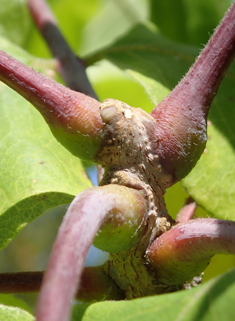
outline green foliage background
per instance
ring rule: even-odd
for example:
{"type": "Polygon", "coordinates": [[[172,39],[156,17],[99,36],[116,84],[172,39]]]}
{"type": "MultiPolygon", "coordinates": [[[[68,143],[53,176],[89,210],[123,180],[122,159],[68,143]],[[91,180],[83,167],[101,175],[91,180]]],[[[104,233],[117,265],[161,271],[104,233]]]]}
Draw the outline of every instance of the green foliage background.
{"type": "MultiPolygon", "coordinates": [[[[49,2],[58,20],[62,31],[75,52],[83,56],[89,67],[87,71],[90,79],[100,99],[115,98],[150,112],[156,103],[165,97],[187,71],[230,5],[230,0],[169,0],[165,1],[155,0],[51,0],[49,2]]],[[[53,137],[40,115],[22,98],[4,85],[0,83],[0,111],[1,115],[0,142],[0,247],[3,248],[14,239],[10,245],[0,252],[0,270],[4,271],[44,269],[56,231],[67,204],[83,189],[91,186],[81,162],[66,151],[53,137]],[[40,216],[34,223],[28,223],[40,216]]],[[[232,65],[228,72],[211,109],[208,130],[208,142],[206,151],[191,174],[181,184],[177,184],[166,192],[166,200],[170,215],[175,216],[189,193],[201,206],[197,211],[197,216],[209,216],[233,220],[235,216],[235,152],[235,137],[234,133],[235,107],[234,81],[235,65],[232,65]]],[[[73,320],[81,320],[126,320],[127,315],[138,320],[154,319],[158,314],[158,320],[209,320],[209,306],[216,321],[222,315],[223,319],[230,320],[234,315],[231,299],[235,293],[234,286],[229,287],[234,281],[234,272],[229,272],[190,292],[185,292],[127,302],[99,303],[91,306],[86,310],[79,305],[74,311],[73,320]],[[170,308],[171,314],[164,313],[170,308]]],[[[54,63],[46,46],[34,26],[28,13],[25,0],[0,0],[0,48],[28,65],[59,80],[59,76],[55,74],[54,63]]],[[[26,307],[10,296],[0,297],[0,301],[6,305],[0,307],[0,318],[2,313],[10,320],[32,320],[31,316],[22,310],[26,307]],[[6,306],[17,306],[12,308],[6,306]]],[[[224,272],[235,265],[234,256],[216,256],[205,272],[204,281],[224,272]]]]}

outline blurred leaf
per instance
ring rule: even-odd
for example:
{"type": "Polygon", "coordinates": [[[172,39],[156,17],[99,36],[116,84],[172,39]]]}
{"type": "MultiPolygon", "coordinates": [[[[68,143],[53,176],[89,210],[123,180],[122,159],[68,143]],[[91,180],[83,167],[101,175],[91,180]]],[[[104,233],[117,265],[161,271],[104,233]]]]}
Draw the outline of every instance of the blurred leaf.
{"type": "Polygon", "coordinates": [[[116,100],[124,101],[131,106],[144,106],[148,109],[151,110],[154,106],[148,96],[146,95],[145,90],[142,86],[129,75],[115,66],[115,65],[111,63],[106,60],[104,60],[93,66],[90,66],[87,70],[89,79],[92,83],[93,87],[97,93],[100,100],[101,101],[108,98],[118,99],[116,100]]]}
{"type": "Polygon", "coordinates": [[[5,37],[12,41],[16,44],[20,45],[24,45],[27,40],[32,24],[26,5],[27,0],[0,0],[0,35],[5,37]]]}
{"type": "Polygon", "coordinates": [[[167,37],[173,40],[181,42],[187,42],[188,38],[187,35],[188,31],[186,26],[186,22],[187,16],[185,11],[185,7],[184,0],[180,0],[176,1],[172,0],[167,0],[163,1],[157,0],[150,0],[151,6],[150,4],[151,11],[151,15],[150,19],[154,22],[161,32],[163,34],[167,37]]]}
{"type": "Polygon", "coordinates": [[[211,260],[210,263],[204,272],[204,276],[203,277],[202,282],[205,282],[212,278],[213,278],[221,274],[226,272],[231,269],[235,267],[235,257],[234,255],[230,255],[220,254],[219,255],[215,255],[211,260]]]}
{"type": "Polygon", "coordinates": [[[11,306],[23,309],[29,312],[30,313],[32,312],[26,303],[25,303],[21,300],[11,295],[5,294],[0,294],[0,304],[5,304],[3,305],[11,306]]]}
{"type": "Polygon", "coordinates": [[[212,321],[210,320],[217,321],[224,320],[229,321],[234,319],[235,315],[235,311],[233,306],[235,291],[235,271],[233,270],[191,290],[186,290],[170,294],[155,296],[127,301],[110,302],[96,303],[88,307],[80,320],[85,321],[94,321],[98,320],[107,321],[127,321],[146,321],[144,320],[153,321],[182,321],[212,321]]]}
{"type": "Polygon", "coordinates": [[[151,0],[151,19],[158,27],[163,34],[173,40],[190,44],[199,45],[205,44],[208,40],[214,29],[222,18],[224,14],[231,4],[231,0],[206,0],[208,1],[200,0],[193,1],[189,0],[164,0],[166,1],[158,0],[151,0]]]}
{"type": "MultiPolygon", "coordinates": [[[[213,103],[209,116],[210,122],[208,128],[208,141],[207,148],[197,165],[187,178],[183,180],[183,184],[189,193],[198,203],[212,215],[220,218],[235,220],[235,166],[235,133],[234,129],[235,111],[234,105],[235,101],[235,95],[234,91],[235,81],[235,64],[229,70],[213,103]]],[[[144,87],[154,105],[164,98],[183,76],[192,64],[199,50],[193,47],[177,44],[169,41],[143,25],[138,25],[126,35],[115,43],[110,47],[103,50],[88,58],[88,62],[91,63],[99,59],[105,58],[109,60],[120,68],[126,70],[137,81],[144,87]]]]}
{"type": "Polygon", "coordinates": [[[79,303],[75,303],[77,304],[73,306],[72,314],[71,319],[71,321],[78,321],[82,320],[83,315],[88,307],[92,304],[90,303],[86,303],[82,304],[78,302],[79,303]]]}
{"type": "Polygon", "coordinates": [[[137,25],[128,33],[118,40],[111,46],[99,51],[84,60],[90,65],[101,59],[107,59],[120,68],[125,70],[138,82],[144,87],[151,100],[155,104],[161,101],[178,82],[181,77],[188,69],[194,61],[195,57],[199,52],[198,48],[174,43],[155,32],[155,31],[144,25],[137,25]]]}
{"type": "MultiPolygon", "coordinates": [[[[75,195],[84,189],[90,186],[90,182],[87,178],[83,168],[79,160],[73,156],[55,140],[44,120],[34,108],[19,95],[6,86],[0,83],[0,115],[1,119],[0,138],[0,166],[1,170],[0,177],[0,248],[6,246],[19,231],[23,227],[47,209],[61,204],[70,203],[75,195]]],[[[29,64],[32,62],[33,58],[17,48],[2,39],[1,41],[2,49],[19,59],[24,55],[24,63],[29,64]]],[[[40,69],[44,69],[44,73],[49,70],[46,62],[43,66],[43,61],[38,61],[40,69]]],[[[38,62],[34,61],[34,67],[38,62]]]]}
{"type": "Polygon", "coordinates": [[[9,321],[33,321],[35,320],[33,316],[27,312],[19,308],[7,306],[0,304],[0,320],[9,321]]]}
{"type": "Polygon", "coordinates": [[[106,0],[103,4],[100,9],[97,13],[93,18],[86,26],[83,32],[83,39],[82,54],[90,52],[96,50],[105,46],[111,43],[125,32],[135,25],[140,22],[146,21],[148,16],[148,0],[106,0]]]}

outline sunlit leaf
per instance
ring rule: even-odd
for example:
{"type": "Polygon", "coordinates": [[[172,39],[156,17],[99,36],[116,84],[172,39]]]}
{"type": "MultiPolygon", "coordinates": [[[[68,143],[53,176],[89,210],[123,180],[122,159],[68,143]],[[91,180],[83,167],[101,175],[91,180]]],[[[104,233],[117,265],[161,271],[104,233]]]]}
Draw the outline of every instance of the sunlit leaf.
{"type": "Polygon", "coordinates": [[[8,306],[0,304],[0,320],[9,321],[32,321],[36,319],[32,316],[32,315],[25,311],[19,308],[15,307],[8,306]]]}
{"type": "Polygon", "coordinates": [[[28,311],[30,313],[32,312],[30,308],[28,307],[26,303],[21,300],[17,298],[12,295],[4,294],[0,294],[0,304],[3,304],[9,306],[15,307],[28,311]]]}
{"type": "Polygon", "coordinates": [[[100,9],[94,17],[87,24],[84,29],[83,34],[83,40],[82,53],[90,52],[107,45],[113,42],[118,37],[122,35],[135,25],[140,22],[146,21],[148,16],[148,1],[144,0],[124,0],[126,1],[120,0],[122,1],[102,1],[101,4],[100,9]]]}
{"type": "Polygon", "coordinates": [[[27,42],[32,24],[32,22],[28,11],[26,5],[27,0],[0,0],[0,35],[4,36],[16,44],[23,45],[27,42]]]}

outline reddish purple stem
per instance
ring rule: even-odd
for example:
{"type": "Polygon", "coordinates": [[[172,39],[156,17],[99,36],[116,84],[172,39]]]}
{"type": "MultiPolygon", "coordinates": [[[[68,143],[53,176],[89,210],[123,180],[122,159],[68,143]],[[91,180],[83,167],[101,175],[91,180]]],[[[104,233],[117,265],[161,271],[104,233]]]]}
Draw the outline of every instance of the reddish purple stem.
{"type": "Polygon", "coordinates": [[[0,293],[20,293],[35,292],[39,291],[41,284],[43,276],[43,272],[39,271],[35,271],[33,272],[27,272],[5,273],[1,273],[0,276],[0,293]]]}
{"type": "Polygon", "coordinates": [[[189,197],[186,202],[186,204],[182,207],[177,216],[176,221],[178,223],[182,223],[191,219],[192,219],[195,213],[197,206],[196,202],[190,197],[189,197]]]}
{"type": "Polygon", "coordinates": [[[63,145],[72,153],[77,156],[84,159],[92,160],[95,155],[100,143],[100,132],[103,126],[99,110],[99,102],[96,100],[81,93],[73,91],[49,78],[28,67],[2,51],[0,51],[0,80],[2,81],[17,92],[36,107],[45,119],[57,140],[63,145]]]}
{"type": "MultiPolygon", "coordinates": [[[[96,266],[94,267],[85,267],[83,270],[79,290],[76,295],[76,298],[83,302],[90,302],[94,300],[100,301],[101,300],[118,300],[124,298],[123,294],[119,290],[110,277],[105,274],[104,270],[104,266],[96,266]]],[[[1,273],[0,274],[0,293],[20,293],[39,292],[42,282],[44,272],[38,271],[34,271],[32,272],[1,273]]]]}
{"type": "MultiPolygon", "coordinates": [[[[53,124],[58,125],[58,123],[72,125],[75,120],[75,112],[77,112],[76,119],[79,114],[87,112],[92,116],[97,120],[99,117],[99,102],[81,93],[75,92],[51,79],[28,67],[2,51],[0,51],[0,80],[5,83],[34,105],[42,114],[49,124],[53,124]],[[92,110],[94,110],[96,114],[92,115],[92,110]]],[[[94,134],[98,131],[94,127],[93,134],[94,134]]],[[[99,120],[100,124],[101,128],[101,120],[99,120]]]]}
{"type": "Polygon", "coordinates": [[[181,284],[204,271],[211,259],[216,254],[235,254],[235,222],[216,219],[195,219],[178,224],[170,230],[159,237],[152,243],[148,251],[149,260],[159,283],[168,284],[181,284]]]}
{"type": "Polygon", "coordinates": [[[74,54],[72,50],[63,36],[58,27],[56,19],[47,4],[44,0],[28,0],[28,7],[31,14],[37,27],[41,33],[45,40],[53,55],[58,61],[58,71],[61,75],[66,84],[70,89],[81,92],[93,98],[98,99],[86,75],[84,63],[78,58],[74,54]]]}
{"type": "Polygon", "coordinates": [[[204,150],[206,142],[206,121],[208,112],[212,101],[223,78],[235,55],[235,2],[229,10],[204,49],[186,75],[165,99],[159,103],[151,113],[157,123],[157,136],[159,140],[159,153],[161,161],[165,169],[169,173],[173,173],[175,181],[179,180],[186,176],[195,165],[204,150]]]}
{"type": "Polygon", "coordinates": [[[81,278],[85,258],[88,250],[96,234],[109,214],[115,213],[124,215],[132,210],[132,202],[140,201],[140,196],[144,207],[145,201],[139,192],[130,189],[126,187],[115,185],[109,185],[107,186],[91,188],[84,191],[75,198],[69,207],[59,230],[45,275],[39,297],[36,314],[37,321],[64,321],[69,320],[70,308],[81,278]],[[130,198],[130,191],[131,195],[132,201],[130,198]]]}

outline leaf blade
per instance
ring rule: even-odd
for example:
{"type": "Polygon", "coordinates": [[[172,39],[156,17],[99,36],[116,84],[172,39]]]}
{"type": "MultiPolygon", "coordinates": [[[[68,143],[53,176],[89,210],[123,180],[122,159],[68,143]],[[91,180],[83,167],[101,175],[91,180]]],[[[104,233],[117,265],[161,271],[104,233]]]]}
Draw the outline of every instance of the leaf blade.
{"type": "Polygon", "coordinates": [[[32,315],[25,311],[19,308],[8,306],[0,304],[0,319],[6,321],[32,321],[36,319],[32,316],[32,315]]]}

